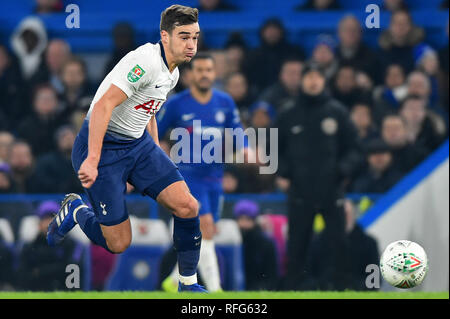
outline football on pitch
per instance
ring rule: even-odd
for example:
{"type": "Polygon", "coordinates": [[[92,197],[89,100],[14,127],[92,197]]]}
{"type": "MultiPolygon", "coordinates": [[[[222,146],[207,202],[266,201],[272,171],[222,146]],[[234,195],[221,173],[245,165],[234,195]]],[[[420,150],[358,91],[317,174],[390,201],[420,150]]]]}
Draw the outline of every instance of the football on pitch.
{"type": "Polygon", "coordinates": [[[400,240],[389,244],[383,253],[380,260],[380,267],[383,278],[392,286],[405,289],[416,287],[422,283],[428,271],[428,260],[424,249],[417,243],[406,240],[400,240]]]}

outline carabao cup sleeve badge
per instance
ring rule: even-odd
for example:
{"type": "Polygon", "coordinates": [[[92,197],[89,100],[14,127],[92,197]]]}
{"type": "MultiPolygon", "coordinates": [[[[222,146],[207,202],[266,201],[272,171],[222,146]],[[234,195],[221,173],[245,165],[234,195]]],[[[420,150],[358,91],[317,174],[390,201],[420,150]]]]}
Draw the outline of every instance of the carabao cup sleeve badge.
{"type": "Polygon", "coordinates": [[[133,83],[138,81],[145,73],[145,71],[138,65],[137,65],[132,68],[132,70],[128,73],[127,77],[128,81],[132,82],[133,83]]]}

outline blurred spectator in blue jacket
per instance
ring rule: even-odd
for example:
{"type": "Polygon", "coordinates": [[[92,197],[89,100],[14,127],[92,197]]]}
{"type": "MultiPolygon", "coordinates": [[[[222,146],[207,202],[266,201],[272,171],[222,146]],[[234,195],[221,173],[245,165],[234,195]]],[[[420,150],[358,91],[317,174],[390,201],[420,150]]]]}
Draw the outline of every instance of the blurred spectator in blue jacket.
{"type": "Polygon", "coordinates": [[[416,70],[423,72],[429,79],[431,92],[430,93],[430,98],[429,105],[438,105],[440,101],[439,96],[439,69],[440,69],[438,53],[430,46],[426,44],[422,43],[414,47],[414,57],[416,70]]]}
{"type": "Polygon", "coordinates": [[[318,66],[328,82],[333,78],[338,69],[339,64],[336,56],[336,52],[337,44],[334,38],[327,34],[320,34],[317,38],[312,53],[309,63],[318,65],[318,66]]]}
{"type": "Polygon", "coordinates": [[[397,110],[399,107],[402,101],[408,94],[408,87],[406,83],[406,76],[403,67],[398,64],[391,64],[385,69],[384,84],[376,87],[373,92],[373,97],[374,105],[373,112],[374,120],[377,125],[380,125],[385,115],[397,110]]]}

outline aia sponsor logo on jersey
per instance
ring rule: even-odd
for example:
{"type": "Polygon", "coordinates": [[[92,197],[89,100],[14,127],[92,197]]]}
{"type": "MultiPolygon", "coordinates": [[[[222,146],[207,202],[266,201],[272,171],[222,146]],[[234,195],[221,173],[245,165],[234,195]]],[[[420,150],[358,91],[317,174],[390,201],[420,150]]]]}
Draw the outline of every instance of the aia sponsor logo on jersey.
{"type": "Polygon", "coordinates": [[[154,100],[153,99],[149,101],[142,104],[138,105],[134,107],[137,110],[144,110],[148,115],[149,113],[154,115],[160,108],[163,102],[164,101],[160,101],[154,100]]]}

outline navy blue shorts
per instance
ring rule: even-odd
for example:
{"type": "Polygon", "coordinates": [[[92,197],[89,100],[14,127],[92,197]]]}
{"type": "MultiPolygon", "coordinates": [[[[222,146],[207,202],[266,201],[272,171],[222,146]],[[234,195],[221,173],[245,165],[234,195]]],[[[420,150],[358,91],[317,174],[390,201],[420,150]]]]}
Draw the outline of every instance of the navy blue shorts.
{"type": "MultiPolygon", "coordinates": [[[[155,199],[161,191],[174,182],[184,180],[177,167],[161,148],[157,146],[146,130],[141,138],[133,140],[125,140],[106,134],[103,143],[100,161],[98,167],[98,176],[95,182],[89,189],[84,189],[100,224],[110,226],[119,224],[128,218],[125,199],[126,191],[126,182],[132,184],[138,191],[155,199]]],[[[86,120],[76,138],[72,152],[72,164],[76,174],[88,153],[88,123],[86,120]]]]}
{"type": "Polygon", "coordinates": [[[215,223],[220,219],[223,207],[224,194],[221,182],[213,181],[208,181],[202,178],[193,177],[186,173],[182,169],[182,174],[187,184],[192,195],[196,198],[199,203],[199,216],[207,214],[212,214],[213,219],[215,223]]]}

